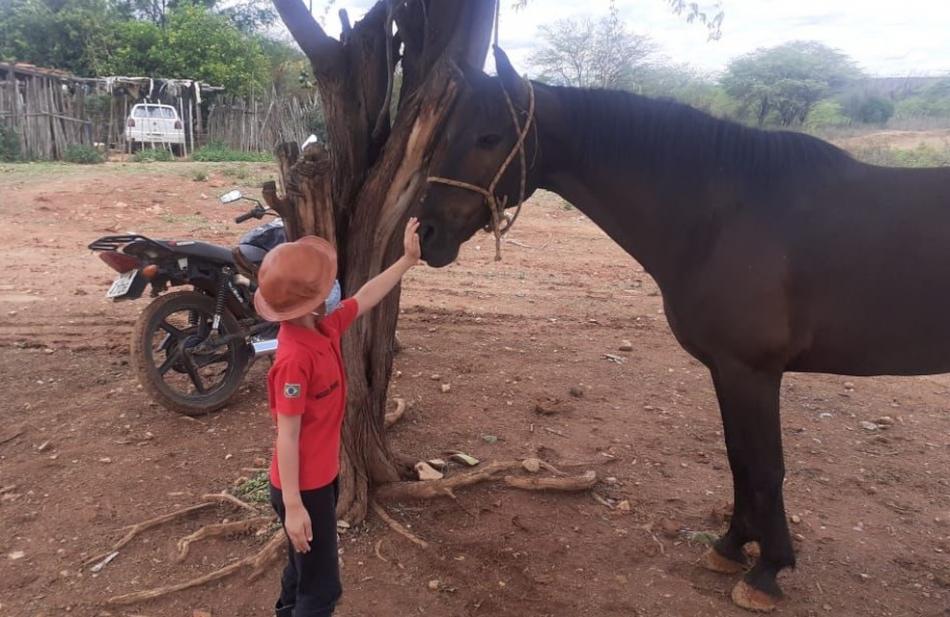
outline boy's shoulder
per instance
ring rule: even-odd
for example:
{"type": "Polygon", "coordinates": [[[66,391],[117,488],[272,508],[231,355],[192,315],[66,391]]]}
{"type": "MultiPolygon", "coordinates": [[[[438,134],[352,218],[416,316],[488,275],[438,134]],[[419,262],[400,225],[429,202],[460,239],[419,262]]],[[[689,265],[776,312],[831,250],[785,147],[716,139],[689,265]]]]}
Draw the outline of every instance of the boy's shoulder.
{"type": "Polygon", "coordinates": [[[274,366],[292,364],[319,362],[327,355],[325,347],[320,340],[315,340],[311,337],[300,336],[290,331],[285,332],[283,327],[278,337],[278,346],[274,360],[274,366]]]}

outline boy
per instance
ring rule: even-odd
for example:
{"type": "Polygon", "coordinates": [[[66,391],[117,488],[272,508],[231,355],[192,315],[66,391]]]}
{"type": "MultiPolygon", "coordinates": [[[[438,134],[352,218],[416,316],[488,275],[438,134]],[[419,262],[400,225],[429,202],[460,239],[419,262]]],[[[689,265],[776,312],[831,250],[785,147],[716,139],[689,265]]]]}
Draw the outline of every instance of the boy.
{"type": "Polygon", "coordinates": [[[280,245],[267,254],[258,273],[258,290],[254,299],[257,312],[267,320],[281,322],[277,355],[268,377],[269,405],[277,426],[275,454],[270,467],[271,501],[289,538],[288,561],[281,582],[281,594],[276,606],[276,617],[330,617],[342,592],[338,568],[335,507],[341,428],[346,406],[346,384],[339,339],[355,318],[369,311],[387,295],[409,269],[419,263],[421,253],[417,219],[410,219],[404,234],[405,255],[327,315],[325,302],[333,287],[337,272],[336,251],[330,243],[313,235],[280,245]]]}

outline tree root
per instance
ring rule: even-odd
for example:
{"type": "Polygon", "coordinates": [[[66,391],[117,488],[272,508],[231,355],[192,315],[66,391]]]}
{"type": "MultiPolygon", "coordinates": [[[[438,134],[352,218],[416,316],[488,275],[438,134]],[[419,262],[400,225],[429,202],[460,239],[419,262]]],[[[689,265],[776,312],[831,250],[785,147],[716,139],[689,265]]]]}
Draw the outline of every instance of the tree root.
{"type": "Polygon", "coordinates": [[[598,481],[595,471],[588,471],[578,477],[569,477],[551,464],[533,457],[522,461],[500,461],[492,462],[472,471],[456,474],[439,480],[394,482],[380,486],[375,494],[381,500],[426,499],[443,496],[455,498],[454,490],[483,482],[495,480],[501,475],[520,470],[525,470],[534,473],[542,468],[561,477],[551,478],[535,478],[504,475],[504,481],[508,486],[525,490],[581,491],[590,489],[598,481]]]}
{"type": "Polygon", "coordinates": [[[285,532],[281,529],[273,534],[271,538],[259,552],[200,577],[176,584],[112,597],[106,600],[107,605],[127,605],[157,598],[224,578],[246,567],[253,568],[248,580],[253,580],[260,576],[271,562],[276,559],[285,540],[285,532]]]}
{"type": "Polygon", "coordinates": [[[189,553],[190,545],[205,538],[236,535],[250,532],[259,529],[265,524],[274,521],[273,517],[262,516],[255,518],[231,522],[206,525],[193,533],[180,539],[177,544],[178,552],[175,560],[179,562],[184,561],[189,553]]]}
{"type": "Polygon", "coordinates": [[[389,560],[384,557],[381,553],[381,546],[384,539],[379,539],[375,545],[374,550],[375,556],[385,563],[389,563],[389,560]]]}
{"type": "Polygon", "coordinates": [[[215,506],[222,502],[228,504],[257,513],[260,513],[256,508],[225,492],[203,495],[204,502],[122,528],[130,530],[122,538],[106,551],[88,558],[82,562],[83,566],[100,561],[110,554],[119,550],[125,546],[141,533],[155,527],[215,506]]]}
{"type": "Polygon", "coordinates": [[[524,490],[549,490],[570,492],[588,490],[593,487],[597,480],[596,473],[591,470],[578,477],[564,477],[552,478],[530,477],[505,476],[504,481],[507,486],[524,490]]]}
{"type": "MultiPolygon", "coordinates": [[[[444,496],[455,498],[454,490],[484,482],[502,479],[507,486],[524,490],[581,491],[591,489],[597,481],[597,474],[590,470],[579,476],[569,476],[549,463],[537,458],[528,458],[523,460],[497,461],[443,479],[430,481],[400,481],[381,485],[376,492],[377,499],[424,499],[444,496]],[[556,477],[515,476],[511,474],[521,471],[533,474],[543,469],[556,477]]],[[[253,512],[258,516],[244,520],[207,525],[179,540],[176,562],[186,559],[192,543],[211,537],[235,535],[263,528],[273,517],[261,516],[258,508],[222,491],[204,495],[203,502],[127,527],[128,532],[106,552],[84,561],[84,565],[100,561],[106,556],[121,549],[142,532],[165,523],[223,504],[253,512]]],[[[205,575],[181,583],[110,597],[104,603],[108,605],[127,605],[157,598],[225,578],[245,568],[249,568],[248,582],[259,578],[279,556],[286,542],[285,532],[281,529],[274,533],[263,547],[256,553],[205,575]]],[[[389,515],[376,499],[370,500],[366,498],[365,488],[356,487],[357,493],[355,503],[369,506],[390,528],[423,549],[429,548],[430,544],[417,536],[389,515]]],[[[393,422],[403,415],[406,405],[402,399],[396,399],[397,409],[389,415],[395,416],[393,422]]],[[[384,561],[389,561],[380,553],[380,541],[375,548],[376,556],[384,561]]]]}
{"type": "Polygon", "coordinates": [[[278,531],[273,534],[267,544],[252,558],[250,563],[252,570],[248,577],[248,581],[252,582],[256,580],[265,573],[270,565],[278,559],[287,542],[286,535],[282,526],[278,531]]]}
{"type": "Polygon", "coordinates": [[[393,411],[385,414],[384,423],[385,428],[389,428],[401,419],[405,412],[407,407],[406,401],[401,398],[394,398],[396,405],[396,409],[393,411]]]}
{"type": "Polygon", "coordinates": [[[223,491],[219,493],[204,494],[201,498],[206,501],[214,501],[227,503],[254,513],[258,513],[259,512],[257,508],[231,495],[223,491]]]}
{"type": "Polygon", "coordinates": [[[100,561],[110,554],[120,550],[139,534],[149,529],[163,524],[218,505],[213,502],[206,502],[200,504],[180,509],[164,515],[160,516],[123,528],[124,529],[129,529],[128,533],[124,536],[110,548],[104,552],[88,558],[83,561],[83,566],[100,561]]]}
{"type": "MultiPolygon", "coordinates": [[[[370,505],[373,511],[391,528],[398,533],[424,549],[428,549],[429,545],[426,541],[419,538],[413,534],[406,528],[397,521],[389,516],[384,509],[374,499],[370,505]]],[[[377,545],[377,555],[379,556],[378,550],[379,545],[377,545]]]]}
{"type": "Polygon", "coordinates": [[[380,500],[427,499],[441,496],[454,497],[454,490],[494,479],[501,474],[515,471],[522,468],[522,461],[502,461],[489,463],[475,470],[450,476],[440,480],[426,481],[410,481],[396,482],[380,486],[375,493],[380,500]]]}

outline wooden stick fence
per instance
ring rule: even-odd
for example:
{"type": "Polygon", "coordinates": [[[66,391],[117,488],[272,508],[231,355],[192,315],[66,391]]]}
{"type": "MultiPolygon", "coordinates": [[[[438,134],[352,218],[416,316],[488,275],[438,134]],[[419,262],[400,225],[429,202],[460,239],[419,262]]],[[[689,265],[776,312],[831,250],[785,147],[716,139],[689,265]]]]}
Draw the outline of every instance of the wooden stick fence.
{"type": "Polygon", "coordinates": [[[92,121],[86,118],[84,95],[67,92],[57,81],[38,77],[31,77],[24,80],[9,79],[0,83],[0,122],[11,128],[18,137],[21,156],[32,159],[57,159],[62,157],[67,147],[72,144],[92,145],[94,139],[92,121]]]}
{"type": "Polygon", "coordinates": [[[319,115],[316,101],[312,98],[302,100],[296,97],[280,96],[272,91],[265,98],[253,97],[249,99],[221,98],[210,106],[208,117],[206,138],[208,142],[219,143],[231,148],[246,151],[271,152],[277,144],[287,141],[302,142],[311,134],[314,121],[319,115]]]}
{"type": "Polygon", "coordinates": [[[101,146],[131,153],[131,146],[125,138],[127,118],[134,104],[164,102],[175,107],[184,126],[186,142],[181,149],[183,154],[189,154],[202,145],[213,142],[244,151],[271,152],[277,144],[287,141],[301,142],[307,138],[320,115],[316,98],[285,95],[272,90],[263,96],[228,97],[220,93],[222,89],[201,84],[206,100],[197,98],[197,83],[186,80],[165,80],[174,83],[172,88],[153,91],[151,79],[121,77],[97,79],[80,78],[30,66],[0,63],[0,128],[12,129],[19,143],[19,155],[25,159],[61,160],[70,145],[101,146]]]}

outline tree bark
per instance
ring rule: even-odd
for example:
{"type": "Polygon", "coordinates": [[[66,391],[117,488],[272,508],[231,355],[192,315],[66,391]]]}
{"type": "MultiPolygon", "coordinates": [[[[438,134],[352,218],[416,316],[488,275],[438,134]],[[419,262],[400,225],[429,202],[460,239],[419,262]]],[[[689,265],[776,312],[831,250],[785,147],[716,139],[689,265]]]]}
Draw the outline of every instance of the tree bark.
{"type": "MultiPolygon", "coordinates": [[[[336,244],[343,292],[349,295],[395,260],[401,251],[400,230],[409,207],[423,190],[426,165],[443,120],[454,103],[460,80],[457,65],[482,66],[488,49],[496,0],[382,0],[348,31],[343,43],[326,36],[299,0],[273,0],[278,12],[312,64],[326,119],[328,138],[327,148],[309,146],[302,155],[295,144],[282,144],[276,151],[285,195],[279,196],[274,182],[264,187],[264,199],[284,217],[290,239],[310,234],[323,236],[336,244]],[[391,126],[386,105],[397,61],[403,72],[398,111],[391,126]]],[[[354,325],[342,341],[349,392],[342,444],[338,517],[354,524],[365,517],[372,485],[399,481],[403,474],[385,439],[384,421],[399,303],[398,289],[354,325]]]]}

